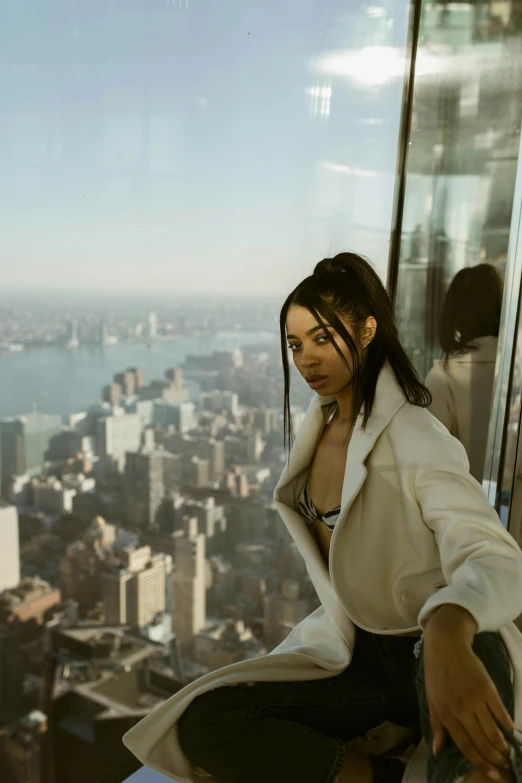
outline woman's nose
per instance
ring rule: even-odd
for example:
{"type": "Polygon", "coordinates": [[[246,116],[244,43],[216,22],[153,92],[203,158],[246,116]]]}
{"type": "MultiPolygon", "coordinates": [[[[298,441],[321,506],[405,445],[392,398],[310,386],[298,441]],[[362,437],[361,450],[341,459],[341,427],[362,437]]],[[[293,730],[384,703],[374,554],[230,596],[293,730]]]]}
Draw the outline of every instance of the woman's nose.
{"type": "Polygon", "coordinates": [[[301,354],[301,362],[304,367],[309,367],[314,366],[317,362],[317,357],[316,353],[313,348],[307,347],[309,348],[303,348],[301,354]]]}

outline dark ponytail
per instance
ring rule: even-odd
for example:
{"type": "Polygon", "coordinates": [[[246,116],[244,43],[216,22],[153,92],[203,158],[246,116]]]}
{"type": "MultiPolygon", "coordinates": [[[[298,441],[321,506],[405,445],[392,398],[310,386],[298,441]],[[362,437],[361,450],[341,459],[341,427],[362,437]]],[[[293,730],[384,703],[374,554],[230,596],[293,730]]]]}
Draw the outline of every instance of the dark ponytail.
{"type": "Polygon", "coordinates": [[[480,337],[489,336],[498,337],[502,305],[503,287],[502,280],[495,268],[489,264],[482,264],[462,269],[454,277],[448,289],[443,306],[441,321],[440,343],[447,362],[451,355],[457,355],[476,350],[476,346],[470,345],[471,341],[480,337]]]}
{"type": "MultiPolygon", "coordinates": [[[[331,258],[324,259],[316,265],[313,274],[304,279],[285,300],[280,315],[280,327],[281,347],[284,377],[284,434],[286,450],[290,448],[293,437],[290,410],[290,378],[286,332],[286,317],[291,304],[307,308],[328,334],[327,322],[332,326],[348,346],[353,364],[354,403],[353,418],[363,409],[363,429],[366,425],[372,412],[379,373],[386,361],[390,363],[398,383],[410,403],[422,407],[427,407],[431,402],[431,394],[421,382],[399,341],[391,302],[379,276],[366,260],[354,253],[343,253],[331,258]],[[350,321],[357,336],[370,315],[378,321],[376,333],[367,350],[366,360],[362,368],[356,343],[342,322],[340,316],[350,321]]],[[[348,361],[332,338],[332,344],[348,367],[348,361]]]]}

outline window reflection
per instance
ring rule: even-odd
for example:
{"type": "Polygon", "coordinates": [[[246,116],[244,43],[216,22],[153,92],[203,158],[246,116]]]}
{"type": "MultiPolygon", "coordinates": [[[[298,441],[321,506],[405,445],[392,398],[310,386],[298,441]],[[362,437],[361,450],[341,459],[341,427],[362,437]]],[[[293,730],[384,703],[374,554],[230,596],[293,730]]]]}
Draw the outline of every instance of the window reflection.
{"type": "Polygon", "coordinates": [[[484,264],[473,267],[462,269],[451,282],[444,301],[440,326],[440,345],[445,357],[435,362],[426,379],[426,384],[433,396],[431,411],[465,447],[470,464],[470,472],[478,481],[482,482],[487,443],[491,403],[495,370],[502,303],[502,282],[499,274],[491,265],[484,264]]]}
{"type": "MultiPolygon", "coordinates": [[[[519,4],[496,2],[479,4],[463,3],[422,3],[418,56],[414,94],[396,300],[397,319],[403,343],[421,377],[425,378],[443,352],[439,340],[444,299],[451,282],[461,269],[487,263],[504,276],[507,255],[520,136],[520,120],[522,113],[522,17],[519,4]]],[[[480,467],[473,470],[481,480],[480,467]]]]}

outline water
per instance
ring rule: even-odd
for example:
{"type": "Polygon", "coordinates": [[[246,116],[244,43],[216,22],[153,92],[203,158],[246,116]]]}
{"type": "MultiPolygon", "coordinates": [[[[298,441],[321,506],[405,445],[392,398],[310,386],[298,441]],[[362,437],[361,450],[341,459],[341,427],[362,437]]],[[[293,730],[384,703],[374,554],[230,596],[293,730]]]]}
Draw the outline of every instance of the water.
{"type": "MultiPolygon", "coordinates": [[[[159,341],[152,345],[124,343],[105,348],[85,347],[70,351],[56,346],[0,356],[0,418],[31,412],[35,406],[41,412],[60,414],[64,416],[85,410],[100,399],[103,386],[111,382],[114,374],[133,366],[144,367],[148,384],[152,379],[163,377],[165,370],[183,362],[188,354],[210,354],[217,350],[230,350],[253,344],[272,344],[279,338],[272,332],[217,332],[214,336],[180,338],[175,340],[159,341]]],[[[197,393],[197,385],[188,381],[191,392],[197,393]]]]}

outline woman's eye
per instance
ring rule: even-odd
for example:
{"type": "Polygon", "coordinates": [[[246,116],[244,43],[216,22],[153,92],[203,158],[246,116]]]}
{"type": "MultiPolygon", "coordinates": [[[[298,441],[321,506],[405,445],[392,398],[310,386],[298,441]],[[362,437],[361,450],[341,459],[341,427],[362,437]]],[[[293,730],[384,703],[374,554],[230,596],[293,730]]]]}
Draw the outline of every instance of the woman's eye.
{"type": "Polygon", "coordinates": [[[329,341],[329,336],[325,334],[322,334],[317,337],[316,341],[323,339],[329,341]]]}
{"type": "Polygon", "coordinates": [[[293,351],[294,348],[298,347],[298,344],[291,344],[289,345],[288,346],[288,350],[293,351]]]}

